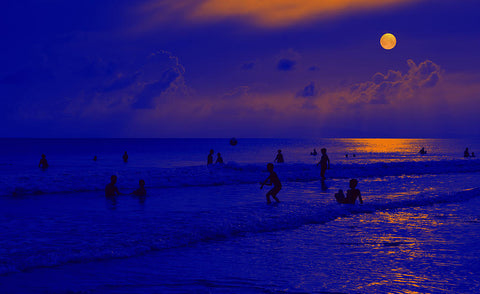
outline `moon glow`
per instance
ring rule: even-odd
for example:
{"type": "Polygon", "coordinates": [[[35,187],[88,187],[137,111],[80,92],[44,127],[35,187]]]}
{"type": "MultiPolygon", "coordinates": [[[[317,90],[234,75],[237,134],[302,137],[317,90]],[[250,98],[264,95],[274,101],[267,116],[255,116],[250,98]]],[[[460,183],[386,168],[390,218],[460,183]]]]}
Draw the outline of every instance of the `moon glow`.
{"type": "Polygon", "coordinates": [[[381,45],[384,49],[389,50],[393,49],[396,45],[396,37],[392,34],[390,33],[386,33],[381,37],[380,42],[381,45]]]}

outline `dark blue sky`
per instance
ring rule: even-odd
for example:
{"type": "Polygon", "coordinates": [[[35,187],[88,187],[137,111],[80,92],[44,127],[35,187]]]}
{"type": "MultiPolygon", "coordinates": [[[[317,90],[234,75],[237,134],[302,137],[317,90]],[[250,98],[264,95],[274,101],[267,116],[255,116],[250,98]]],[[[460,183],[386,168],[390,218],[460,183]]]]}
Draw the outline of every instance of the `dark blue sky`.
{"type": "Polygon", "coordinates": [[[274,0],[269,2],[239,1],[230,6],[219,0],[191,1],[81,1],[21,1],[4,4],[0,12],[0,23],[4,29],[0,58],[0,120],[2,137],[305,137],[478,137],[479,113],[476,109],[480,95],[480,29],[478,1],[414,1],[392,0],[379,5],[366,0],[338,1],[338,7],[325,7],[318,1],[291,2],[287,8],[281,6],[290,0],[274,0]],[[380,47],[379,38],[388,31],[397,37],[397,47],[388,51],[380,47]]]}

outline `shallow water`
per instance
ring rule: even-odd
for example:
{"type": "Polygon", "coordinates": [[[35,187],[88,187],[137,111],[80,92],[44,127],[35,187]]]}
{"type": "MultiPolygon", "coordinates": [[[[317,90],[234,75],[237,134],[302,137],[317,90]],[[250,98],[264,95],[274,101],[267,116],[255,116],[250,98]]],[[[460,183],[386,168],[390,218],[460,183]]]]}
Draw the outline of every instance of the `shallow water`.
{"type": "MultiPolygon", "coordinates": [[[[284,187],[278,196],[283,203],[269,206],[265,204],[265,190],[260,190],[258,182],[268,176],[260,157],[246,163],[231,163],[224,167],[213,167],[184,165],[175,167],[151,166],[133,160],[126,165],[122,163],[100,163],[99,172],[72,157],[68,173],[56,168],[53,159],[47,171],[32,170],[24,180],[18,180],[27,166],[20,164],[10,173],[2,168],[0,175],[2,186],[18,192],[13,198],[8,192],[0,200],[0,288],[7,293],[62,293],[70,291],[84,293],[405,293],[474,293],[479,291],[479,273],[480,175],[480,161],[449,155],[440,155],[436,158],[420,157],[412,152],[410,159],[386,152],[383,161],[378,162],[378,150],[369,158],[369,152],[361,153],[364,161],[334,161],[332,155],[332,169],[327,171],[326,190],[318,179],[318,169],[311,163],[300,160],[275,167],[284,187]],[[106,200],[102,190],[112,169],[118,174],[120,191],[131,192],[138,177],[147,175],[148,196],[145,202],[128,195],[120,196],[115,204],[106,200]],[[347,190],[349,177],[357,176],[365,204],[350,206],[336,204],[332,196],[339,188],[347,190]],[[82,188],[92,180],[92,186],[82,188]]],[[[268,141],[258,145],[273,148],[277,141],[268,141]]],[[[454,141],[437,148],[446,149],[459,143],[454,141]]],[[[339,143],[355,145],[358,141],[346,142],[339,143]]],[[[259,154],[268,153],[259,146],[259,154]]]]}

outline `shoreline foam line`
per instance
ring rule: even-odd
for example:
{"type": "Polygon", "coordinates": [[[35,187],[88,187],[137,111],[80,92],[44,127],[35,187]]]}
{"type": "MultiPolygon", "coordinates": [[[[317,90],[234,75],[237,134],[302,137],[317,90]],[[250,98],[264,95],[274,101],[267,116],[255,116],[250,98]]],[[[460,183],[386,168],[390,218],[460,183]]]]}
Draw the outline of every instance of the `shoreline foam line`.
{"type": "Polygon", "coordinates": [[[305,225],[318,224],[323,224],[342,217],[347,217],[358,214],[406,208],[464,202],[480,196],[480,187],[461,191],[434,196],[417,194],[415,199],[395,201],[387,203],[374,203],[362,205],[341,205],[334,203],[328,205],[302,202],[284,202],[274,208],[263,205],[251,204],[252,207],[242,207],[241,211],[235,211],[228,212],[229,218],[222,214],[227,212],[221,211],[217,214],[204,215],[200,212],[193,213],[187,217],[197,219],[196,226],[184,221],[183,224],[173,223],[166,232],[161,229],[153,227],[137,235],[129,235],[128,242],[121,236],[104,244],[102,248],[93,246],[84,248],[80,251],[74,248],[52,248],[50,252],[41,251],[36,254],[29,251],[25,256],[11,255],[1,262],[0,275],[23,271],[41,267],[56,267],[64,264],[89,262],[132,257],[150,252],[184,247],[203,242],[218,241],[239,237],[249,234],[267,233],[297,229],[305,225]],[[245,215],[244,210],[253,212],[245,215]]]}

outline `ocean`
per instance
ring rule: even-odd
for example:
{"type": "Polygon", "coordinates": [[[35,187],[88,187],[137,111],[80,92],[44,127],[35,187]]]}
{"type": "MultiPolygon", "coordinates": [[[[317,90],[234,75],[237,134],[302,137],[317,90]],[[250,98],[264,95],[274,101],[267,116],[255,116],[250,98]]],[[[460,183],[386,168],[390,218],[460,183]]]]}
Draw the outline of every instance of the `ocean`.
{"type": "Polygon", "coordinates": [[[238,139],[238,144],[233,147],[228,139],[0,139],[0,293],[480,293],[480,159],[463,157],[464,148],[480,152],[480,139],[238,139]],[[283,187],[278,196],[282,203],[267,206],[265,195],[269,187],[260,190],[260,184],[268,175],[265,164],[273,162],[278,150],[282,150],[286,162],[274,165],[283,187]],[[345,205],[337,204],[333,195],[340,189],[346,191],[351,177],[358,180],[364,204],[345,205]],[[326,148],[331,164],[323,184],[320,178],[319,156],[309,155],[315,149],[326,148]],[[117,186],[122,194],[114,201],[105,198],[104,189],[112,174],[118,176],[117,186]],[[225,165],[206,166],[209,149],[222,153],[225,165]],[[147,198],[143,199],[128,194],[137,189],[140,178],[146,182],[147,198]],[[38,167],[42,153],[50,164],[46,170],[38,167]],[[125,151],[130,156],[127,163],[121,159],[125,151]],[[427,151],[426,155],[417,154],[423,146],[427,151]]]}

